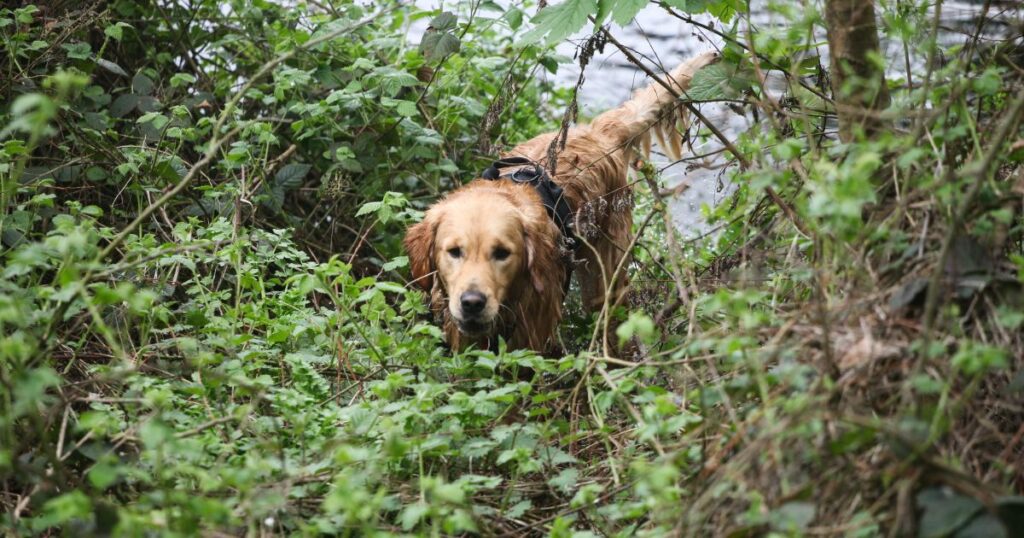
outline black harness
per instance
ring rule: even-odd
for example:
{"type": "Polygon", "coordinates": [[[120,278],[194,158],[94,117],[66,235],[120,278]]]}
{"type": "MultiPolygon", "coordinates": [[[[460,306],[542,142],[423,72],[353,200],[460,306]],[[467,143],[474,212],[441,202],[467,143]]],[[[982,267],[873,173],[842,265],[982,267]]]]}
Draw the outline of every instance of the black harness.
{"type": "Polygon", "coordinates": [[[566,267],[565,291],[568,290],[573,265],[573,254],[581,244],[575,234],[573,211],[561,187],[552,180],[546,170],[539,164],[525,157],[509,157],[495,161],[481,173],[481,177],[488,180],[508,179],[516,183],[530,185],[540,197],[546,211],[561,232],[563,257],[566,267]],[[502,174],[501,169],[520,166],[513,172],[502,174]]]}

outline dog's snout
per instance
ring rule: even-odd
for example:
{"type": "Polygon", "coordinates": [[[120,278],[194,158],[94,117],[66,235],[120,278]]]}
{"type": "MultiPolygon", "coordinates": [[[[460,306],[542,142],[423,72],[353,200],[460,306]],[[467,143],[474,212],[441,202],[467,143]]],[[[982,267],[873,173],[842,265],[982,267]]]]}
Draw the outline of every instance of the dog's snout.
{"type": "Polygon", "coordinates": [[[462,311],[464,315],[476,315],[481,313],[484,309],[487,303],[487,297],[482,293],[478,291],[467,291],[460,295],[460,300],[462,311]]]}

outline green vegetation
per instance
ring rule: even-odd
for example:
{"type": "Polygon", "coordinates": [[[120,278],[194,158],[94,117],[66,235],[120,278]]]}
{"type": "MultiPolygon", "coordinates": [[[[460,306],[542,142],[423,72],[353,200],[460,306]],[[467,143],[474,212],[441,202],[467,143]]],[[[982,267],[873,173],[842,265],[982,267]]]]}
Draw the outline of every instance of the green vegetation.
{"type": "MultiPolygon", "coordinates": [[[[936,3],[913,0],[878,2],[879,34],[901,45],[906,57],[887,59],[868,49],[832,92],[821,58],[825,5],[782,2],[767,7],[783,25],[748,28],[746,3],[730,0],[654,2],[671,17],[708,12],[725,21],[723,61],[700,74],[689,97],[695,101],[731,99],[761,124],[733,141],[725,151],[738,192],[706,214],[718,233],[685,242],[673,227],[651,166],[636,175],[635,297],[615,335],[576,313],[563,326],[566,357],[540,357],[524,351],[451,353],[427,315],[422,294],[408,286],[401,234],[437,196],[470,179],[499,149],[560,126],[576,104],[572,89],[556,89],[539,74],[560,69],[551,44],[581,30],[591,32],[580,62],[598,45],[617,46],[593,21],[627,23],[647,1],[576,0],[506,9],[481,0],[452,3],[444,13],[384,2],[361,7],[345,2],[107,2],[53,2],[0,10],[0,529],[10,535],[304,535],[791,536],[1010,536],[1024,524],[1024,378],[1024,222],[1023,53],[1019,34],[978,41],[989,12],[957,47],[938,47],[936,3]],[[630,368],[604,357],[602,343],[635,337],[644,345],[630,368]],[[909,79],[880,75],[877,62],[899,64],[923,65],[909,79]],[[787,78],[782,97],[771,98],[759,82],[769,70],[787,78]],[[425,37],[405,35],[409,22],[431,21],[425,37]],[[835,111],[868,106],[842,115],[843,140],[836,138],[835,111]]],[[[715,140],[717,132],[698,122],[690,135],[715,140]]]]}

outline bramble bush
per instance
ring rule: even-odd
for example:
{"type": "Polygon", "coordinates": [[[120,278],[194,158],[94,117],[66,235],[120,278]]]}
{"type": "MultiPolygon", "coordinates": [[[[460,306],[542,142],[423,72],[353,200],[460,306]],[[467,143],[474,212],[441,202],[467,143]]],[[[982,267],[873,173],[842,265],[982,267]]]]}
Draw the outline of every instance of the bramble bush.
{"type": "MultiPolygon", "coordinates": [[[[786,25],[756,25],[742,2],[665,0],[651,5],[723,38],[723,61],[699,73],[687,98],[695,103],[724,100],[759,119],[759,127],[728,141],[724,159],[736,192],[721,206],[704,208],[715,233],[685,241],[675,228],[653,166],[636,172],[636,291],[614,335],[573,308],[562,332],[569,355],[545,358],[526,351],[450,351],[406,277],[401,234],[437,196],[469,180],[501,149],[562,125],[575,90],[554,87],[547,77],[568,61],[549,46],[584,29],[583,65],[595,47],[618,47],[610,21],[626,25],[647,2],[568,0],[542,8],[471,0],[433,11],[391,2],[109,2],[57,3],[0,8],[0,274],[0,528],[10,535],[529,535],[1012,536],[1023,524],[1024,389],[1022,328],[1022,54],[1018,11],[984,12],[959,47],[939,46],[941,2],[878,2],[879,32],[906,54],[876,61],[924,66],[884,80],[892,102],[875,113],[886,128],[837,140],[834,116],[846,90],[832,91],[822,57],[823,5],[770,2],[763,9],[786,25]],[[625,361],[606,357],[603,345],[636,337],[641,352],[625,361]],[[764,89],[764,72],[783,80],[781,95],[764,89]],[[1000,36],[978,40],[984,27],[1007,22],[1000,36]],[[419,20],[423,36],[406,31],[419,20]]],[[[698,120],[688,134],[696,148],[722,134],[698,120]]]]}

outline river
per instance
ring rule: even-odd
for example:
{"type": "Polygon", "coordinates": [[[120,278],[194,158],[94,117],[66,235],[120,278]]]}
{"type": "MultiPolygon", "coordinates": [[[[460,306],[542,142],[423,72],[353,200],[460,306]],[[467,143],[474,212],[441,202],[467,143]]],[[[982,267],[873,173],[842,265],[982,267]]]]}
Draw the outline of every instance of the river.
{"type": "MultiPolygon", "coordinates": [[[[696,155],[708,154],[712,157],[689,163],[670,163],[662,156],[654,157],[668,186],[687,185],[671,200],[670,209],[674,220],[684,236],[693,237],[706,233],[709,227],[702,215],[701,205],[714,206],[727,198],[736,189],[728,180],[728,169],[719,141],[711,139],[694,145],[696,155]]],[[[617,40],[648,60],[648,66],[657,72],[673,66],[699,52],[721,49],[724,40],[714,34],[669,15],[661,8],[652,4],[641,10],[632,23],[623,27],[612,23],[610,29],[617,40]]],[[[602,53],[595,54],[586,69],[585,80],[578,95],[581,116],[590,117],[629,98],[631,91],[648,83],[646,75],[628,62],[622,53],[609,43],[602,53]]],[[[962,44],[974,28],[983,9],[984,2],[953,1],[942,3],[939,41],[944,50],[962,44]]],[[[735,111],[724,104],[707,103],[700,105],[702,113],[731,140],[755,124],[751,115],[735,111]]],[[[992,1],[984,34],[989,37],[1006,35],[1015,26],[1020,27],[1021,11],[1020,2],[992,1]]],[[[902,41],[882,35],[882,42],[889,77],[905,79],[907,71],[902,41]]],[[[788,21],[785,17],[770,10],[765,0],[754,0],[752,4],[750,22],[754,28],[784,28],[788,21]]],[[[563,86],[575,86],[579,72],[579,66],[571,62],[560,65],[552,81],[563,86]]],[[[571,59],[589,32],[582,32],[557,45],[557,52],[571,59]]],[[[911,51],[910,68],[913,76],[924,72],[925,58],[911,51]]],[[[435,0],[416,0],[419,7],[452,9],[452,2],[441,3],[435,0]]],[[[721,28],[721,22],[707,14],[693,17],[702,23],[721,28]]],[[[410,40],[417,42],[426,22],[410,26],[410,40]]],[[[782,90],[783,84],[778,79],[769,80],[768,90],[782,90]]],[[[821,46],[819,52],[823,65],[828,66],[827,47],[821,46]]],[[[825,43],[824,30],[815,41],[825,43]]]]}

